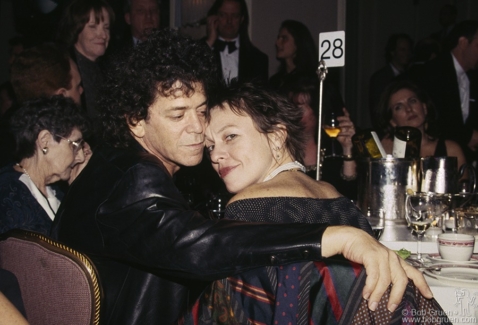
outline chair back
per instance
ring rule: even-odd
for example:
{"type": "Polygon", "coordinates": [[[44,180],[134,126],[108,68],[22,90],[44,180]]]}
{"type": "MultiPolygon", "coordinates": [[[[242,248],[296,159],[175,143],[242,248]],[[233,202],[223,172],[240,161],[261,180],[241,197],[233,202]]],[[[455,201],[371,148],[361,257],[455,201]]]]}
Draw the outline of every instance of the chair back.
{"type": "Polygon", "coordinates": [[[22,230],[12,230],[0,236],[0,267],[11,272],[17,277],[19,284],[25,308],[27,319],[31,325],[73,325],[80,325],[99,324],[101,294],[101,289],[95,267],[89,258],[82,254],[41,234],[22,230]]]}

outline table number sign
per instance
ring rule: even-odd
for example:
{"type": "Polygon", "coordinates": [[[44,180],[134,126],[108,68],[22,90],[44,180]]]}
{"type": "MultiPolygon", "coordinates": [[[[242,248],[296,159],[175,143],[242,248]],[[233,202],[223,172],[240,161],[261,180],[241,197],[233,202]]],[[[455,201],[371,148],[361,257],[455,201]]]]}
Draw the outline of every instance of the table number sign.
{"type": "Polygon", "coordinates": [[[319,34],[319,61],[323,60],[328,68],[333,67],[340,67],[345,65],[345,31],[336,31],[334,32],[327,32],[319,34]]]}

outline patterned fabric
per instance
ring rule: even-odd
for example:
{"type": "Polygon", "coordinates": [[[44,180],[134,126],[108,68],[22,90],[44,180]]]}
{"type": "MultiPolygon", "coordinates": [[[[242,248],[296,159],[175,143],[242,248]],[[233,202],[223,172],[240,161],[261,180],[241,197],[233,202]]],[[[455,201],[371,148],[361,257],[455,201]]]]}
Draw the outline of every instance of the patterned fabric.
{"type": "MultiPolygon", "coordinates": [[[[45,211],[33,196],[25,184],[19,180],[21,173],[14,170],[12,164],[0,169],[0,233],[4,233],[11,229],[19,228],[20,229],[29,230],[41,233],[48,236],[52,225],[52,221],[45,211]]],[[[58,195],[59,191],[57,188],[55,191],[58,195]]],[[[61,194],[58,198],[61,200],[61,194]]]]}
{"type": "MultiPolygon", "coordinates": [[[[196,304],[191,315],[186,316],[186,323],[193,324],[321,324],[337,324],[348,301],[349,289],[362,271],[362,267],[340,258],[335,258],[317,262],[296,263],[288,265],[255,269],[236,276],[214,282],[196,304]]],[[[361,228],[371,234],[373,233],[367,220],[349,199],[342,197],[334,199],[321,199],[290,197],[244,199],[231,203],[226,210],[225,218],[245,221],[268,222],[288,222],[346,224],[361,228]]]]}
{"type": "MultiPolygon", "coordinates": [[[[376,312],[371,312],[362,296],[366,275],[362,266],[351,262],[339,256],[317,262],[307,262],[255,269],[214,282],[196,303],[189,314],[185,316],[181,323],[199,325],[243,324],[248,325],[279,324],[301,324],[305,325],[326,324],[415,324],[401,321],[403,309],[427,310],[428,315],[432,315],[431,311],[441,310],[436,301],[423,298],[411,283],[407,289],[405,297],[396,312],[392,314],[386,309],[389,291],[382,298],[376,312]]],[[[367,221],[357,208],[347,198],[327,199],[320,199],[285,197],[245,199],[231,203],[226,209],[226,217],[241,220],[272,222],[327,222],[331,224],[348,224],[363,228],[370,233],[370,227],[367,221]]]]}

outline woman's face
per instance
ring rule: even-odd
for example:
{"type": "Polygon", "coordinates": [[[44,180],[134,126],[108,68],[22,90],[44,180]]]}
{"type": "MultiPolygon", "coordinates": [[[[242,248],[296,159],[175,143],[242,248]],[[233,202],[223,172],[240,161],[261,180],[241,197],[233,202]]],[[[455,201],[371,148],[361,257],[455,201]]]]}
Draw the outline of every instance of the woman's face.
{"type": "Polygon", "coordinates": [[[52,182],[60,180],[68,180],[70,176],[73,167],[78,164],[82,163],[85,159],[83,151],[83,145],[82,134],[79,130],[75,128],[70,135],[61,139],[57,142],[52,139],[52,142],[47,144],[48,150],[46,157],[51,158],[47,161],[48,165],[50,178],[52,182]]]}
{"type": "Polygon", "coordinates": [[[225,109],[216,108],[211,111],[211,119],[206,129],[206,139],[205,143],[210,156],[213,167],[223,180],[229,192],[236,193],[251,185],[262,182],[269,173],[277,167],[268,138],[265,134],[259,132],[254,125],[252,119],[246,115],[237,115],[226,105],[225,109]]]}
{"type": "Polygon", "coordinates": [[[402,89],[391,95],[389,102],[389,107],[392,113],[392,117],[389,123],[394,127],[409,126],[418,128],[422,128],[424,126],[427,114],[427,109],[426,105],[420,101],[414,92],[408,89],[402,89]]]}
{"type": "Polygon", "coordinates": [[[295,57],[297,49],[294,39],[287,29],[281,28],[278,35],[276,42],[276,55],[277,59],[292,59],[295,57]]]}
{"type": "Polygon", "coordinates": [[[110,35],[110,21],[108,13],[106,9],[102,7],[102,14],[103,20],[100,20],[96,25],[94,9],[90,11],[90,16],[89,20],[83,28],[78,37],[75,47],[79,52],[90,60],[95,61],[104,54],[108,46],[110,35]]]}

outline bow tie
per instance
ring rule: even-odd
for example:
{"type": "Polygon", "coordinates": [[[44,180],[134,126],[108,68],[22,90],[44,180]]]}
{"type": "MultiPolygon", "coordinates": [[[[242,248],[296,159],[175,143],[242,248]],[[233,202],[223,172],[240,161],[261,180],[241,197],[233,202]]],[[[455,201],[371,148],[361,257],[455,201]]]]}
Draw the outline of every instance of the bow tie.
{"type": "Polygon", "coordinates": [[[227,45],[229,53],[232,53],[237,49],[235,41],[229,41],[231,42],[223,41],[218,39],[215,44],[215,48],[217,48],[219,52],[225,51],[224,50],[226,46],[227,45]]]}

